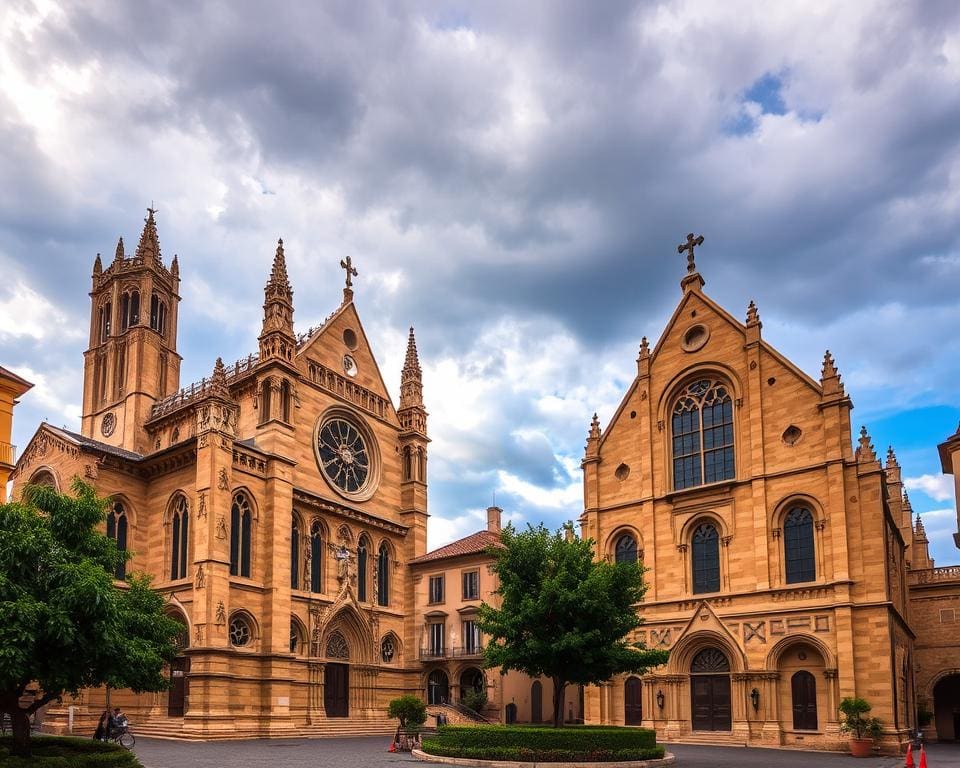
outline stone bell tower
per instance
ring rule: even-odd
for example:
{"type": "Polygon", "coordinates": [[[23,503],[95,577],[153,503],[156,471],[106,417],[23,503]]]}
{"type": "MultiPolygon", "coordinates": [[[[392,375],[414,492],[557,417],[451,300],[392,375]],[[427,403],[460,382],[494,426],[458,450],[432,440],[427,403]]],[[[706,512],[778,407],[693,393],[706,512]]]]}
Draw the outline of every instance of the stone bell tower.
{"type": "Polygon", "coordinates": [[[99,253],[93,266],[89,346],[85,353],[82,430],[84,436],[139,453],[151,451],[144,425],[155,403],[178,389],[181,358],[176,350],[179,278],[178,260],[175,255],[169,269],[163,264],[155,221],[155,210],[150,208],[134,255],[127,257],[122,236],[117,245],[113,262],[104,269],[99,253]]]}

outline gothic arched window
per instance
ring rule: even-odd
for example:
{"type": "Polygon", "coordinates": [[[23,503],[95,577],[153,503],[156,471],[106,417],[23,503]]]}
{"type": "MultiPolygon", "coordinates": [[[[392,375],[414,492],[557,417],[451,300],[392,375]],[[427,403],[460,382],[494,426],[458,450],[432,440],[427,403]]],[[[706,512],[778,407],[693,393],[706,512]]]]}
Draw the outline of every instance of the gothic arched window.
{"type": "Polygon", "coordinates": [[[285,423],[290,423],[291,411],[291,386],[289,381],[285,379],[281,382],[280,392],[281,418],[285,423]]]}
{"type": "Polygon", "coordinates": [[[796,583],[814,581],[816,577],[814,542],[814,529],[812,512],[805,508],[800,507],[789,510],[785,518],[783,528],[786,579],[786,583],[796,583]]]}
{"type": "Polygon", "coordinates": [[[157,294],[152,294],[151,298],[150,317],[150,328],[158,332],[162,335],[165,331],[166,307],[165,303],[161,300],[157,294]]]}
{"type": "Polygon", "coordinates": [[[244,494],[238,493],[234,495],[231,511],[231,537],[230,560],[230,574],[234,576],[251,577],[251,541],[252,515],[249,502],[244,494]]]}
{"type": "Polygon", "coordinates": [[[687,386],[674,405],[672,420],[672,441],[674,489],[678,490],[734,478],[735,474],[732,400],[727,386],[721,382],[702,379],[687,386]]]}
{"type": "MultiPolygon", "coordinates": [[[[128,519],[124,507],[120,502],[116,502],[112,507],[107,516],[107,536],[115,541],[118,550],[122,552],[127,552],[128,519]]],[[[126,574],[126,563],[122,562],[117,567],[114,574],[116,579],[123,580],[126,574]]]]}
{"type": "Polygon", "coordinates": [[[110,334],[112,315],[112,302],[107,302],[99,309],[99,319],[98,323],[101,343],[106,341],[110,334]]]}
{"type": "Polygon", "coordinates": [[[128,328],[139,324],[140,318],[139,314],[140,310],[140,295],[138,290],[130,290],[122,295],[121,299],[120,330],[124,332],[128,328]]]}
{"type": "Polygon", "coordinates": [[[623,534],[617,540],[615,547],[615,559],[616,563],[630,563],[635,564],[638,560],[638,551],[636,539],[630,534],[623,534]]]}
{"type": "Polygon", "coordinates": [[[390,558],[388,545],[385,542],[380,545],[378,556],[377,583],[378,588],[377,593],[377,600],[379,605],[384,606],[389,606],[389,575],[388,571],[390,558]]]}
{"type": "Polygon", "coordinates": [[[291,589],[300,589],[300,527],[298,519],[294,518],[292,522],[291,531],[291,589]]]}
{"type": "Polygon", "coordinates": [[[359,540],[357,552],[357,569],[358,599],[361,603],[367,601],[367,575],[368,541],[365,536],[361,536],[359,540]]]}
{"type": "Polygon", "coordinates": [[[692,538],[692,554],[693,594],[718,592],[720,588],[719,537],[716,526],[711,523],[702,523],[694,531],[692,538]]]}
{"type": "Polygon", "coordinates": [[[311,584],[310,588],[313,593],[320,593],[322,590],[322,556],[323,550],[322,531],[322,527],[319,521],[314,521],[311,527],[310,548],[311,556],[310,563],[311,575],[311,584]]]}
{"type": "Polygon", "coordinates": [[[170,576],[171,580],[186,578],[187,574],[187,547],[189,535],[189,511],[186,498],[179,494],[174,504],[171,520],[172,529],[171,542],[171,563],[170,576]]]}

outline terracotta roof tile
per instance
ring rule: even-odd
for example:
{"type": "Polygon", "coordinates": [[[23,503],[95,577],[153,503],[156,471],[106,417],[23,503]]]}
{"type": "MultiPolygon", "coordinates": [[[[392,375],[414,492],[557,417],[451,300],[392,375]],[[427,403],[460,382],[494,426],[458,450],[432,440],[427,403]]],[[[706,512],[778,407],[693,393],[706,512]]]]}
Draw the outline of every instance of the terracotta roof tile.
{"type": "Polygon", "coordinates": [[[411,564],[416,564],[467,555],[482,553],[489,547],[501,547],[500,534],[487,530],[482,530],[432,551],[410,561],[411,564]]]}

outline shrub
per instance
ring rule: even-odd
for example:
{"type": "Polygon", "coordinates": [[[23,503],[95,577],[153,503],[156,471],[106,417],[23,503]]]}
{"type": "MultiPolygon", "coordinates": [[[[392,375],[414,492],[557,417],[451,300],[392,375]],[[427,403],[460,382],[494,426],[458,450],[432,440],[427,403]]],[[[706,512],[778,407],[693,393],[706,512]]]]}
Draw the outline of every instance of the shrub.
{"type": "Polygon", "coordinates": [[[593,726],[571,727],[560,729],[524,726],[441,726],[435,737],[424,740],[423,750],[432,755],[472,759],[505,760],[528,762],[594,761],[598,762],[653,759],[663,757],[664,749],[656,745],[654,732],[646,729],[593,726]]]}
{"type": "Polygon", "coordinates": [[[407,730],[417,730],[426,722],[427,716],[426,707],[423,701],[416,696],[408,694],[395,699],[389,703],[388,716],[399,720],[400,728],[407,730]]]}
{"type": "Polygon", "coordinates": [[[45,736],[38,736],[31,739],[32,758],[11,757],[12,737],[0,737],[0,768],[143,768],[133,753],[115,744],[77,738],[45,736]]]}
{"type": "Polygon", "coordinates": [[[469,689],[462,698],[461,702],[464,706],[479,714],[486,705],[488,700],[486,692],[482,690],[469,689]]]}
{"type": "Polygon", "coordinates": [[[882,730],[881,721],[875,717],[865,717],[871,710],[871,706],[863,697],[845,697],[841,702],[839,708],[842,715],[840,726],[841,731],[851,734],[857,740],[868,738],[875,740],[881,735],[882,730]]]}

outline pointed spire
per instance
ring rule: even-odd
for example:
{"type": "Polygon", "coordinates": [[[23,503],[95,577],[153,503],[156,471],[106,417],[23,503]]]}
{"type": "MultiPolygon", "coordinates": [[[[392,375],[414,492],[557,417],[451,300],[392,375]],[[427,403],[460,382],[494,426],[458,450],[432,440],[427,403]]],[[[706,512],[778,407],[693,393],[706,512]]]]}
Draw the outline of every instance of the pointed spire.
{"type": "Polygon", "coordinates": [[[213,390],[221,393],[225,393],[227,389],[226,372],[224,364],[221,357],[217,357],[210,381],[213,390]]]}
{"type": "Polygon", "coordinates": [[[421,434],[426,435],[426,420],[427,414],[424,408],[422,389],[422,371],[418,354],[413,326],[410,326],[404,364],[401,374],[401,393],[398,413],[402,427],[406,430],[412,430],[421,434]]]}
{"type": "Polygon", "coordinates": [[[175,277],[179,277],[179,267],[178,256],[175,254],[172,261],[170,270],[172,275],[175,277]]]}
{"type": "Polygon", "coordinates": [[[282,238],[279,238],[271,272],[267,287],[273,287],[278,290],[290,291],[290,285],[287,272],[282,238]]]}
{"type": "Polygon", "coordinates": [[[125,258],[124,245],[123,237],[121,236],[118,240],[115,253],[115,261],[121,261],[125,258]]]}
{"type": "Polygon", "coordinates": [[[902,500],[903,507],[908,517],[913,513],[912,506],[909,497],[908,493],[905,489],[902,494],[902,500]]]}
{"type": "Polygon", "coordinates": [[[891,444],[888,448],[886,462],[886,468],[888,469],[899,468],[899,466],[895,452],[891,444]]]}
{"type": "Polygon", "coordinates": [[[926,535],[924,525],[923,525],[920,513],[917,513],[916,516],[914,530],[915,536],[919,539],[927,539],[926,535]]]}
{"type": "Polygon", "coordinates": [[[841,377],[835,365],[835,361],[829,350],[826,350],[824,357],[821,376],[821,386],[823,390],[823,395],[844,395],[845,393],[841,377]]]}
{"type": "Polygon", "coordinates": [[[601,432],[597,413],[594,413],[591,423],[584,454],[588,457],[597,457],[599,450],[599,444],[601,432]]]}
{"type": "Polygon", "coordinates": [[[273,356],[292,362],[296,344],[293,322],[293,294],[287,273],[282,237],[278,242],[269,279],[265,286],[264,316],[260,338],[260,356],[261,362],[273,356]]]}
{"type": "Polygon", "coordinates": [[[859,444],[856,453],[858,463],[868,463],[876,461],[876,456],[873,445],[871,444],[869,435],[865,426],[862,426],[860,431],[859,444]]]}
{"type": "Polygon", "coordinates": [[[752,299],[749,303],[747,310],[746,323],[749,326],[756,325],[760,323],[758,311],[754,301],[752,299]]]}
{"type": "Polygon", "coordinates": [[[156,211],[151,207],[147,209],[149,215],[145,218],[145,222],[135,256],[143,259],[145,263],[161,264],[161,252],[159,243],[154,215],[156,211]]]}
{"type": "Polygon", "coordinates": [[[419,378],[422,372],[418,357],[414,328],[411,326],[409,330],[408,341],[402,375],[404,379],[415,376],[419,378]]]}
{"type": "Polygon", "coordinates": [[[96,255],[95,261],[93,267],[93,275],[98,276],[102,274],[102,265],[101,256],[99,252],[96,255]]]}
{"type": "Polygon", "coordinates": [[[821,379],[833,377],[838,375],[833,357],[828,348],[825,352],[823,364],[821,379]]]}
{"type": "Polygon", "coordinates": [[[650,365],[650,356],[649,343],[647,337],[643,335],[641,342],[638,359],[637,358],[638,370],[638,376],[644,376],[649,375],[650,365]]]}

